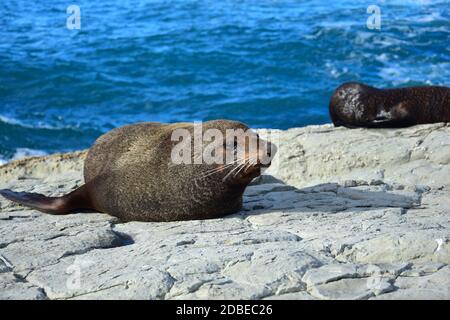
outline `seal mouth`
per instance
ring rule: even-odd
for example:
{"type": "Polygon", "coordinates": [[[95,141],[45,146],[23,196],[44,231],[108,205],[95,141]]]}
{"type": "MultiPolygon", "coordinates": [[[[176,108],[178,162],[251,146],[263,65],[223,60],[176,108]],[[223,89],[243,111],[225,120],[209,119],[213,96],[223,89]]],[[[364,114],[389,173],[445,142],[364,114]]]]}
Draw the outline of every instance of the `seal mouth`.
{"type": "Polygon", "coordinates": [[[261,168],[266,168],[270,167],[272,162],[270,161],[270,162],[266,164],[260,163],[256,165],[261,168]]]}
{"type": "Polygon", "coordinates": [[[255,177],[261,174],[261,167],[259,166],[254,166],[250,168],[245,172],[243,173],[242,177],[246,178],[249,177],[255,177]]]}
{"type": "Polygon", "coordinates": [[[244,177],[252,176],[261,174],[261,169],[266,168],[268,168],[271,164],[271,162],[267,163],[267,164],[258,162],[254,164],[246,170],[243,174],[244,177]]]}

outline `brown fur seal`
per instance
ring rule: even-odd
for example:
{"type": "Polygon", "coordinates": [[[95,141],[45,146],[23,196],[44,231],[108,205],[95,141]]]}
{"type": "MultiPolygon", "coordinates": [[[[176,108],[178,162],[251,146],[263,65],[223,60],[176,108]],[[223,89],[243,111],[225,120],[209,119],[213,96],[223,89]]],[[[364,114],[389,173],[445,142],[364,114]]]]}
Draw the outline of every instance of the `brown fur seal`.
{"type": "MultiPolygon", "coordinates": [[[[164,124],[158,123],[141,123],[117,128],[101,136],[89,150],[85,163],[84,171],[85,185],[62,197],[49,197],[39,194],[0,190],[0,194],[8,199],[49,214],[65,214],[84,209],[107,213],[117,217],[124,221],[168,221],[215,218],[236,212],[241,209],[243,192],[252,179],[259,175],[262,167],[270,165],[261,161],[265,152],[270,161],[275,151],[270,143],[261,139],[245,125],[239,122],[224,120],[207,121],[202,124],[202,133],[212,129],[218,131],[225,138],[227,130],[242,130],[231,142],[227,139],[225,143],[221,141],[212,146],[200,140],[201,147],[209,146],[211,154],[221,159],[227,154],[236,155],[238,147],[243,148],[242,158],[229,163],[196,163],[197,157],[194,146],[185,159],[191,164],[173,164],[174,148],[179,147],[179,138],[173,141],[173,133],[178,130],[195,136],[195,125],[191,123],[164,124]],[[258,143],[258,147],[252,151],[248,146],[252,143],[258,143]],[[238,140],[243,138],[245,146],[238,145],[238,140]],[[247,131],[248,137],[241,133],[247,131]]],[[[188,141],[185,147],[191,147],[195,138],[188,141]]]]}
{"type": "Polygon", "coordinates": [[[330,115],[335,126],[358,127],[375,127],[373,128],[404,127],[419,124],[442,122],[450,122],[450,88],[435,86],[427,86],[409,87],[393,89],[379,89],[355,82],[350,82],[342,85],[336,89],[330,101],[329,108],[330,115]]]}

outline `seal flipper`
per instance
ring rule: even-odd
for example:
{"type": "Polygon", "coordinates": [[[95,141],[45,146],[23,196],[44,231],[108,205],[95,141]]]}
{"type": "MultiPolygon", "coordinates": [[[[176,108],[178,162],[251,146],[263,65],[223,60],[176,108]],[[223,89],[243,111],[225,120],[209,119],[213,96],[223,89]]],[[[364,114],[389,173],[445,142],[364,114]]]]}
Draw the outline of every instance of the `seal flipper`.
{"type": "Polygon", "coordinates": [[[36,193],[21,192],[17,192],[7,189],[0,190],[0,195],[9,200],[45,213],[56,215],[68,214],[78,210],[89,209],[96,210],[93,206],[89,196],[87,192],[86,185],[83,186],[66,195],[59,197],[48,197],[44,195],[36,193]]]}
{"type": "Polygon", "coordinates": [[[375,119],[372,120],[365,126],[371,128],[398,128],[412,126],[415,122],[410,111],[412,109],[413,103],[406,101],[402,101],[394,106],[388,111],[383,110],[378,112],[375,119]]]}

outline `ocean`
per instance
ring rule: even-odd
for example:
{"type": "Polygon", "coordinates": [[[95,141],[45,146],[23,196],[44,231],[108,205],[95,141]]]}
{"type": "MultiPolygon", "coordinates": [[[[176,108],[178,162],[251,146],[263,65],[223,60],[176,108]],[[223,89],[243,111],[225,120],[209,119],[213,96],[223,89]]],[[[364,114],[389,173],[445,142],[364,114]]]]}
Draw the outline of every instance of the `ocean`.
{"type": "Polygon", "coordinates": [[[0,163],[26,156],[88,148],[99,135],[117,126],[140,121],[177,122],[223,118],[240,120],[255,128],[288,128],[329,122],[328,101],[334,89],[345,81],[358,81],[381,87],[420,85],[450,85],[450,1],[406,1],[244,0],[176,1],[104,0],[43,1],[1,0],[0,6],[0,163]],[[67,11],[69,5],[76,5],[79,10],[79,30],[75,11],[67,11]],[[367,12],[372,4],[380,10],[376,21],[373,11],[367,12]]]}

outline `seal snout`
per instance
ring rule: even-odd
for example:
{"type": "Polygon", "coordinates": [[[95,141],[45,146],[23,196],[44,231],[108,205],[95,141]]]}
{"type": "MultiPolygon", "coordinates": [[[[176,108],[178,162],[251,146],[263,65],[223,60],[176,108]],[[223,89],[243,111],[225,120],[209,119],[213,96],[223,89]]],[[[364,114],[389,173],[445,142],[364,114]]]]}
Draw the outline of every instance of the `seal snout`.
{"type": "Polygon", "coordinates": [[[255,177],[260,175],[263,168],[267,168],[271,165],[273,157],[276,155],[277,149],[275,145],[271,142],[260,139],[257,136],[258,142],[258,148],[255,150],[247,150],[244,158],[246,163],[248,164],[241,173],[240,178],[246,180],[251,179],[255,177]]]}

